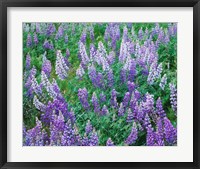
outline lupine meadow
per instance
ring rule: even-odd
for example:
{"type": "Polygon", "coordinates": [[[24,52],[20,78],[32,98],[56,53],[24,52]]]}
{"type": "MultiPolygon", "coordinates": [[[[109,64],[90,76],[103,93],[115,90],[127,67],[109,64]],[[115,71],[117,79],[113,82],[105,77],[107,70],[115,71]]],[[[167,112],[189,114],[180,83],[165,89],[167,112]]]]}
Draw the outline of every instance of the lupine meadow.
{"type": "Polygon", "coordinates": [[[177,142],[177,23],[23,23],[23,139],[23,146],[176,146],[177,142]]]}

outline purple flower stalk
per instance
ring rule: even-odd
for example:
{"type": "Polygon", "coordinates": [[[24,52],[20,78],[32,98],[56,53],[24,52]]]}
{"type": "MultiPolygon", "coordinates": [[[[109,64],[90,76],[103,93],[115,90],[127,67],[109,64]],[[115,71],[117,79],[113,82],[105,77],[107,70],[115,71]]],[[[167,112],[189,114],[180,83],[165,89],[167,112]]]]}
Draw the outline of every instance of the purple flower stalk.
{"type": "Polygon", "coordinates": [[[128,106],[130,99],[131,96],[129,92],[126,92],[124,96],[123,103],[124,108],[126,108],[128,106]]]}
{"type": "Polygon", "coordinates": [[[93,125],[92,127],[91,123],[89,119],[88,121],[85,128],[85,132],[88,136],[92,131],[93,129],[93,125]]]}
{"type": "Polygon", "coordinates": [[[165,139],[169,146],[170,145],[175,145],[177,142],[177,129],[171,124],[170,120],[166,117],[164,119],[164,129],[165,139]]]}
{"type": "Polygon", "coordinates": [[[173,110],[175,113],[176,115],[177,113],[177,90],[174,84],[171,83],[169,84],[170,88],[170,100],[171,106],[173,110]]]}
{"type": "Polygon", "coordinates": [[[98,146],[99,142],[99,139],[96,131],[94,130],[96,129],[94,129],[90,136],[89,141],[89,146],[98,146]]]}
{"type": "Polygon", "coordinates": [[[114,108],[117,109],[118,108],[117,97],[117,93],[115,89],[113,89],[111,93],[110,105],[114,108]]]}
{"type": "Polygon", "coordinates": [[[101,111],[101,115],[104,115],[102,116],[107,115],[109,114],[109,112],[106,105],[104,105],[101,111]]]}
{"type": "Polygon", "coordinates": [[[126,144],[130,145],[135,143],[138,137],[138,132],[136,123],[134,121],[131,132],[127,139],[126,138],[125,144],[126,144]]]}
{"type": "Polygon", "coordinates": [[[26,44],[27,48],[33,47],[32,46],[32,38],[30,33],[29,32],[27,36],[27,40],[26,44]]]}
{"type": "Polygon", "coordinates": [[[95,92],[94,92],[92,96],[92,102],[94,109],[95,112],[98,113],[100,112],[100,107],[98,101],[98,99],[95,92]]]}
{"type": "Polygon", "coordinates": [[[129,123],[133,122],[134,117],[134,113],[132,112],[130,108],[128,110],[127,120],[125,120],[129,123]]]}
{"type": "Polygon", "coordinates": [[[167,78],[166,74],[164,74],[159,85],[160,86],[163,91],[167,83],[167,78]]]}
{"type": "Polygon", "coordinates": [[[125,113],[125,111],[123,103],[120,103],[120,106],[118,112],[118,116],[123,116],[125,113]]]}
{"type": "Polygon", "coordinates": [[[111,68],[108,72],[107,76],[108,82],[108,87],[112,88],[114,84],[114,77],[112,69],[111,68]]]}
{"type": "Polygon", "coordinates": [[[88,93],[86,88],[82,88],[84,89],[79,89],[78,92],[78,97],[84,109],[88,110],[89,108],[88,97],[88,93]]]}
{"type": "Polygon", "coordinates": [[[81,67],[81,63],[80,65],[76,72],[76,76],[80,79],[82,79],[83,75],[84,77],[85,72],[82,66],[81,67]]]}
{"type": "Polygon", "coordinates": [[[50,77],[50,75],[52,68],[51,63],[46,57],[46,51],[43,56],[43,58],[42,71],[48,76],[46,77],[50,77]]]}
{"type": "Polygon", "coordinates": [[[29,53],[26,55],[26,70],[29,70],[31,66],[31,57],[29,53]]]}
{"type": "Polygon", "coordinates": [[[107,143],[106,141],[106,146],[114,146],[114,144],[112,140],[110,139],[112,138],[108,138],[107,143]]]}
{"type": "Polygon", "coordinates": [[[159,97],[156,103],[156,111],[160,118],[162,118],[166,117],[166,114],[164,110],[163,109],[162,102],[160,98],[161,97],[159,97]]]}
{"type": "Polygon", "coordinates": [[[100,98],[100,102],[102,103],[106,101],[106,96],[103,92],[99,94],[101,95],[99,96],[100,98]]]}

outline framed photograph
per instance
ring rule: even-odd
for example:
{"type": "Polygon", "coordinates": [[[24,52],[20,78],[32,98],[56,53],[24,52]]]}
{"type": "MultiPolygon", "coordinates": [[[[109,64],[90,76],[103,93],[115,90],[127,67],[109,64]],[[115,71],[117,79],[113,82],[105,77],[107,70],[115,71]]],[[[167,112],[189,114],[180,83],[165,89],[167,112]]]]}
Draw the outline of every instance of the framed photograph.
{"type": "Polygon", "coordinates": [[[200,38],[200,0],[166,0],[162,1],[156,0],[109,1],[53,0],[40,1],[34,0],[27,1],[19,0],[2,0],[0,5],[1,9],[1,29],[0,86],[1,127],[0,134],[1,168],[85,168],[89,167],[98,168],[172,168],[200,168],[199,149],[200,134],[199,125],[199,114],[200,38]]]}

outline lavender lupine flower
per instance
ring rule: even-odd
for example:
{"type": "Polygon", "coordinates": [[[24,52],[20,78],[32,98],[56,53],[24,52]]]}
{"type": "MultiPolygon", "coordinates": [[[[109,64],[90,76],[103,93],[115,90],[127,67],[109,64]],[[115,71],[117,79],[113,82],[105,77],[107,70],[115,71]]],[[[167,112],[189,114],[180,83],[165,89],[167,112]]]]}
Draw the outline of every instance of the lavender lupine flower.
{"type": "Polygon", "coordinates": [[[146,145],[149,146],[155,146],[156,142],[155,134],[152,127],[150,126],[148,126],[147,129],[146,141],[146,145]]]}
{"type": "Polygon", "coordinates": [[[38,110],[42,112],[45,112],[46,110],[46,105],[41,102],[38,100],[36,95],[35,94],[33,101],[33,103],[38,110]]]}
{"type": "MultiPolygon", "coordinates": [[[[151,124],[151,120],[148,114],[146,112],[145,117],[142,117],[143,120],[143,118],[145,119],[141,122],[144,124],[142,124],[145,129],[146,127],[146,129],[151,126],[153,126],[151,124]]],[[[145,116],[143,115],[139,114],[141,115],[139,116],[145,116]]],[[[141,113],[141,112],[140,111],[140,113],[141,113]]]]}
{"type": "Polygon", "coordinates": [[[93,64],[89,66],[88,67],[88,74],[90,79],[95,87],[97,87],[97,79],[98,81],[97,77],[97,73],[96,69],[93,64]]]}
{"type": "Polygon", "coordinates": [[[100,98],[100,102],[102,103],[106,101],[106,96],[102,91],[102,94],[101,92],[99,96],[100,98]]]}
{"type": "Polygon", "coordinates": [[[131,132],[127,139],[126,138],[125,144],[126,144],[130,145],[135,143],[138,137],[138,131],[137,126],[135,122],[133,122],[133,124],[131,132]]]}
{"type": "Polygon", "coordinates": [[[96,54],[96,49],[93,43],[91,43],[90,46],[90,58],[94,60],[94,58],[96,54]]]}
{"type": "Polygon", "coordinates": [[[88,93],[86,88],[82,88],[84,89],[79,89],[78,92],[78,97],[84,109],[88,110],[89,108],[88,97],[88,93]]]}
{"type": "Polygon", "coordinates": [[[32,46],[32,38],[30,33],[28,33],[27,38],[26,44],[27,48],[33,47],[32,46]]]}
{"type": "Polygon", "coordinates": [[[116,108],[114,109],[118,108],[117,97],[117,93],[115,89],[113,89],[111,93],[110,105],[114,108],[116,108]]]}
{"type": "Polygon", "coordinates": [[[76,117],[74,112],[72,108],[71,108],[70,112],[68,112],[64,115],[68,117],[68,120],[69,118],[72,124],[73,122],[73,125],[76,121],[76,117]]]}
{"type": "Polygon", "coordinates": [[[163,91],[165,87],[165,86],[167,83],[167,78],[166,74],[164,74],[159,85],[160,86],[163,91]]]}
{"type": "Polygon", "coordinates": [[[81,56],[81,59],[84,65],[87,65],[90,61],[89,57],[88,56],[86,51],[85,46],[82,42],[79,42],[79,52],[81,56]]]}
{"type": "Polygon", "coordinates": [[[126,92],[123,99],[123,105],[125,109],[128,105],[130,100],[130,98],[131,96],[129,92],[126,92]]]}
{"type": "Polygon", "coordinates": [[[157,131],[156,129],[156,141],[158,146],[164,146],[165,145],[164,142],[164,133],[163,126],[163,122],[162,118],[158,118],[157,120],[156,127],[157,131]]]}
{"type": "Polygon", "coordinates": [[[31,57],[29,53],[26,55],[26,70],[29,70],[31,66],[31,57]]]}
{"type": "Polygon", "coordinates": [[[177,90],[174,84],[171,83],[169,84],[170,88],[170,100],[171,106],[173,110],[175,113],[176,115],[177,113],[177,90]]]}
{"type": "Polygon", "coordinates": [[[36,126],[33,128],[27,131],[24,139],[24,145],[27,146],[44,146],[45,144],[45,138],[47,135],[47,133],[43,130],[42,129],[42,125],[41,120],[40,122],[36,116],[36,126]]]}
{"type": "Polygon", "coordinates": [[[31,87],[35,93],[39,96],[42,94],[42,86],[38,84],[37,80],[36,80],[35,76],[32,76],[31,79],[31,87]]]}
{"type": "Polygon", "coordinates": [[[55,92],[54,89],[52,85],[49,81],[46,74],[44,74],[46,73],[42,71],[41,74],[41,82],[42,86],[44,86],[46,90],[47,91],[49,96],[54,99],[57,98],[58,94],[56,90],[55,92]]]}
{"type": "Polygon", "coordinates": [[[135,87],[135,83],[133,82],[128,81],[127,84],[127,86],[130,94],[131,93],[134,91],[135,87]]]}
{"type": "Polygon", "coordinates": [[[109,112],[106,105],[104,105],[101,111],[101,115],[108,115],[109,113],[109,112]]]}
{"type": "Polygon", "coordinates": [[[94,40],[94,36],[95,38],[94,33],[94,29],[92,25],[89,29],[90,34],[90,38],[93,42],[94,40]]]}
{"type": "Polygon", "coordinates": [[[142,102],[142,108],[145,113],[152,113],[153,112],[154,104],[154,96],[148,93],[147,92],[145,96],[146,100],[145,102],[142,102]]]}
{"type": "Polygon", "coordinates": [[[133,122],[134,116],[134,115],[130,108],[128,110],[127,120],[125,120],[129,123],[133,122]]]}
{"type": "Polygon", "coordinates": [[[40,31],[40,23],[36,23],[36,33],[40,33],[41,29],[40,31]]]}
{"type": "Polygon", "coordinates": [[[137,90],[134,91],[134,95],[137,101],[138,100],[139,100],[141,96],[139,91],[137,90]]]}
{"type": "Polygon", "coordinates": [[[141,40],[143,39],[143,34],[144,34],[142,29],[141,27],[138,33],[138,37],[140,41],[141,40]]]}
{"type": "Polygon", "coordinates": [[[53,43],[48,41],[47,39],[46,39],[43,44],[43,48],[46,49],[53,50],[54,48],[53,43]]]}
{"type": "Polygon", "coordinates": [[[64,146],[70,146],[74,145],[75,141],[75,132],[73,128],[70,119],[65,125],[63,134],[61,138],[61,145],[64,146]]]}
{"type": "Polygon", "coordinates": [[[164,110],[163,109],[162,102],[160,98],[161,97],[159,97],[156,103],[156,111],[160,118],[162,118],[166,117],[166,114],[164,110]]]}
{"type": "Polygon", "coordinates": [[[64,117],[60,111],[59,114],[60,115],[53,114],[52,117],[53,120],[52,121],[50,124],[50,145],[53,146],[61,146],[61,141],[62,135],[65,129],[65,126],[64,117]]]}
{"type": "Polygon", "coordinates": [[[82,146],[89,146],[89,139],[86,133],[85,133],[82,140],[82,146]]]}
{"type": "Polygon", "coordinates": [[[86,31],[87,30],[83,30],[82,34],[80,38],[80,41],[85,44],[87,36],[86,31]]]}
{"type": "Polygon", "coordinates": [[[33,40],[36,46],[38,43],[39,43],[37,35],[36,31],[35,33],[34,31],[33,40]]]}
{"type": "Polygon", "coordinates": [[[48,77],[50,77],[51,70],[52,68],[51,63],[46,57],[46,51],[43,55],[43,59],[42,70],[47,76],[48,77]]]}
{"type": "Polygon", "coordinates": [[[55,25],[53,23],[49,23],[46,30],[46,34],[47,36],[51,36],[56,30],[55,25]]]}
{"type": "Polygon", "coordinates": [[[122,68],[120,74],[120,79],[122,84],[126,82],[127,77],[127,73],[126,69],[122,68]]]}
{"type": "Polygon", "coordinates": [[[108,64],[111,65],[114,63],[115,59],[115,54],[112,50],[110,53],[109,51],[109,55],[107,57],[108,64]]]}
{"type": "Polygon", "coordinates": [[[29,32],[30,29],[29,24],[23,23],[23,31],[25,32],[29,32]]]}
{"type": "Polygon", "coordinates": [[[108,87],[112,88],[114,84],[114,77],[112,69],[110,69],[107,74],[108,83],[108,87]]]}
{"type": "Polygon", "coordinates": [[[110,139],[112,138],[108,138],[107,143],[106,141],[106,146],[114,146],[114,144],[112,140],[110,139]]]}
{"type": "Polygon", "coordinates": [[[69,69],[65,62],[64,57],[63,58],[62,54],[60,50],[58,50],[56,56],[57,56],[56,59],[56,73],[61,80],[62,80],[66,79],[68,75],[68,71],[69,69]]]}
{"type": "Polygon", "coordinates": [[[74,124],[75,140],[75,145],[77,146],[81,146],[82,144],[82,138],[80,134],[79,135],[79,131],[76,125],[74,124]]]}
{"type": "Polygon", "coordinates": [[[60,25],[56,34],[55,39],[57,40],[63,37],[64,33],[64,29],[63,29],[62,25],[60,25]]]}
{"type": "Polygon", "coordinates": [[[25,86],[26,90],[27,89],[31,88],[32,82],[32,77],[35,77],[37,71],[35,67],[33,65],[33,67],[30,71],[24,86],[25,86]]]}
{"type": "Polygon", "coordinates": [[[66,34],[64,38],[65,44],[69,43],[68,42],[68,35],[66,34]]]}
{"type": "Polygon", "coordinates": [[[89,141],[89,146],[98,146],[99,142],[98,144],[99,140],[96,130],[95,132],[95,129],[93,129],[93,131],[90,136],[89,141]]]}
{"type": "Polygon", "coordinates": [[[98,113],[100,112],[100,106],[98,102],[98,99],[95,92],[93,92],[92,98],[92,102],[94,109],[95,112],[98,113]]]}
{"type": "Polygon", "coordinates": [[[99,88],[104,88],[104,78],[102,73],[98,72],[96,79],[97,77],[96,82],[96,83],[99,88]]]}
{"type": "Polygon", "coordinates": [[[166,117],[164,119],[164,129],[165,139],[169,146],[170,145],[175,145],[177,141],[177,129],[171,124],[170,120],[166,117]]]}
{"type": "Polygon", "coordinates": [[[129,81],[133,82],[135,78],[136,72],[136,63],[134,59],[131,59],[130,62],[129,74],[128,77],[129,81]]]}
{"type": "Polygon", "coordinates": [[[124,26],[123,31],[123,39],[125,43],[128,39],[128,30],[126,26],[124,26]]]}
{"type": "Polygon", "coordinates": [[[161,77],[160,76],[162,71],[162,63],[159,64],[157,68],[156,66],[156,63],[152,63],[148,77],[147,81],[151,86],[154,82],[156,78],[157,79],[161,77]]]}
{"type": "Polygon", "coordinates": [[[120,103],[120,106],[118,112],[118,116],[123,116],[125,113],[125,111],[123,103],[120,103]]]}
{"type": "Polygon", "coordinates": [[[76,75],[79,79],[83,79],[82,78],[85,73],[85,72],[82,66],[81,67],[81,63],[79,67],[76,71],[76,75]]]}
{"type": "Polygon", "coordinates": [[[87,135],[91,133],[93,130],[93,125],[92,127],[91,123],[89,119],[88,121],[85,128],[85,132],[87,135]]]}
{"type": "Polygon", "coordinates": [[[121,44],[120,48],[119,61],[119,62],[124,63],[126,59],[127,56],[130,55],[128,51],[128,46],[124,39],[123,38],[121,44]]]}

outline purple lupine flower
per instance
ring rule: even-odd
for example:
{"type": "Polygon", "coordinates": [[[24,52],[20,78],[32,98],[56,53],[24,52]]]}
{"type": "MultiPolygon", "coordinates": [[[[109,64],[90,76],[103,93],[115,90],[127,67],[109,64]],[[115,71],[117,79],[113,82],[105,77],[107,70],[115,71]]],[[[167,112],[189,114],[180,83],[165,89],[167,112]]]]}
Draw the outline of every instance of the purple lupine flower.
{"type": "Polygon", "coordinates": [[[65,125],[63,135],[61,137],[61,145],[64,146],[70,146],[74,145],[75,141],[75,132],[73,128],[70,120],[68,120],[68,121],[65,125]]]}
{"type": "Polygon", "coordinates": [[[92,102],[94,109],[95,112],[98,113],[100,112],[100,108],[97,97],[95,92],[93,92],[92,98],[92,102]]]}
{"type": "Polygon", "coordinates": [[[99,142],[99,139],[96,131],[95,130],[94,128],[93,131],[90,136],[89,141],[89,146],[98,146],[99,142]]]}
{"type": "Polygon", "coordinates": [[[82,66],[81,67],[81,63],[79,67],[76,71],[76,76],[80,79],[82,79],[83,75],[84,77],[85,72],[82,66]]]}
{"type": "Polygon", "coordinates": [[[120,79],[122,84],[126,82],[127,77],[126,73],[127,73],[126,69],[122,68],[120,74],[120,79]]]}
{"type": "Polygon", "coordinates": [[[41,120],[40,122],[36,116],[36,126],[33,128],[27,131],[24,139],[24,145],[27,146],[45,146],[45,145],[47,134],[43,129],[42,131],[42,125],[41,120]]]}
{"type": "Polygon", "coordinates": [[[53,43],[48,41],[47,39],[46,39],[43,44],[43,48],[46,49],[53,50],[54,48],[53,43]]]}
{"type": "Polygon", "coordinates": [[[175,113],[176,115],[177,113],[177,90],[174,84],[171,83],[169,84],[170,88],[170,100],[171,106],[173,110],[175,113]]]}
{"type": "Polygon", "coordinates": [[[26,55],[26,70],[29,70],[31,66],[31,57],[29,53],[26,55]]]}
{"type": "Polygon", "coordinates": [[[165,73],[161,79],[161,81],[159,85],[160,86],[163,91],[165,87],[165,86],[167,83],[167,77],[165,73]]]}
{"type": "Polygon", "coordinates": [[[143,100],[142,104],[142,108],[145,113],[149,113],[153,112],[154,104],[154,96],[148,93],[147,92],[145,96],[146,100],[145,103],[143,100]]]}
{"type": "Polygon", "coordinates": [[[97,86],[97,79],[98,81],[97,76],[97,72],[93,64],[89,66],[88,67],[88,73],[89,77],[92,82],[92,83],[96,88],[97,86]]]}
{"type": "Polygon", "coordinates": [[[130,145],[135,143],[138,137],[138,131],[137,126],[135,122],[133,122],[133,124],[131,132],[127,139],[126,138],[125,144],[130,145]]]}
{"type": "Polygon", "coordinates": [[[110,139],[112,138],[108,138],[107,143],[106,141],[106,146],[114,146],[114,144],[112,140],[110,139]]]}
{"type": "Polygon", "coordinates": [[[62,135],[65,129],[65,126],[64,117],[60,111],[59,114],[59,115],[54,114],[52,115],[52,119],[53,119],[50,124],[50,145],[53,146],[61,146],[61,143],[62,135]]]}
{"type": "Polygon", "coordinates": [[[28,33],[27,38],[26,44],[27,48],[33,47],[32,46],[32,38],[30,33],[28,33]]]}
{"type": "MultiPolygon", "coordinates": [[[[151,124],[151,120],[148,114],[146,112],[143,122],[143,127],[147,129],[149,128],[147,127],[153,126],[151,124]]],[[[139,114],[142,116],[144,115],[139,114]]],[[[140,111],[140,113],[141,113],[141,112],[140,111]]]]}
{"type": "Polygon", "coordinates": [[[130,94],[131,93],[134,91],[135,87],[135,83],[133,82],[128,81],[127,84],[127,86],[130,94]]]}
{"type": "Polygon", "coordinates": [[[78,91],[78,97],[84,109],[88,110],[89,109],[88,96],[88,92],[86,88],[81,89],[81,87],[78,91]]]}
{"type": "Polygon", "coordinates": [[[43,55],[43,59],[42,70],[47,76],[48,77],[50,77],[51,70],[52,68],[51,63],[46,57],[46,51],[43,55]]]}
{"type": "Polygon", "coordinates": [[[42,86],[44,86],[46,90],[47,91],[49,96],[54,99],[57,98],[58,94],[57,91],[55,91],[52,85],[49,81],[46,74],[44,74],[46,73],[42,71],[41,74],[41,82],[42,86]]]}
{"type": "Polygon", "coordinates": [[[147,129],[146,141],[146,145],[149,146],[155,146],[156,142],[155,134],[152,127],[150,126],[148,126],[147,129]]]}
{"type": "Polygon", "coordinates": [[[106,96],[102,91],[102,94],[101,92],[99,96],[100,98],[100,102],[102,103],[106,101],[106,96]]]}
{"type": "Polygon", "coordinates": [[[89,57],[88,56],[86,51],[85,46],[82,42],[79,42],[79,52],[81,56],[81,59],[84,65],[87,65],[90,61],[89,57]]]}
{"type": "Polygon", "coordinates": [[[108,83],[108,87],[112,88],[114,84],[114,77],[112,69],[110,69],[107,74],[108,83]]]}
{"type": "Polygon", "coordinates": [[[135,78],[136,72],[136,63],[134,59],[131,59],[130,62],[129,74],[128,77],[129,81],[133,82],[135,78]]]}
{"type": "Polygon", "coordinates": [[[38,100],[36,95],[35,95],[33,100],[33,104],[34,104],[36,108],[42,112],[45,112],[46,110],[46,105],[41,102],[38,100]]]}
{"type": "Polygon", "coordinates": [[[47,26],[46,33],[47,36],[51,36],[56,30],[55,25],[53,23],[49,23],[47,26]]]}
{"type": "Polygon", "coordinates": [[[138,37],[140,41],[141,40],[143,39],[143,34],[144,34],[142,29],[141,27],[138,33],[138,37]]]}
{"type": "Polygon", "coordinates": [[[118,116],[123,116],[125,113],[125,111],[123,103],[120,103],[120,106],[118,112],[118,116]]]}
{"type": "Polygon", "coordinates": [[[163,109],[162,102],[160,98],[161,97],[159,97],[156,103],[156,111],[160,118],[162,118],[166,117],[166,114],[164,110],[163,109]]]}
{"type": "Polygon", "coordinates": [[[85,133],[82,140],[82,146],[89,146],[89,139],[86,133],[85,133]]]}
{"type": "Polygon", "coordinates": [[[67,112],[67,114],[65,116],[69,117],[67,118],[71,120],[71,124],[72,122],[74,124],[76,120],[76,117],[74,112],[72,108],[71,108],[70,112],[67,112]]]}
{"type": "Polygon", "coordinates": [[[157,120],[156,127],[157,131],[156,129],[156,141],[158,146],[164,146],[165,145],[164,142],[164,135],[163,126],[163,122],[162,118],[158,118],[157,120]]]}
{"type": "Polygon", "coordinates": [[[101,115],[108,115],[109,113],[109,112],[106,105],[104,105],[101,111],[101,115]]]}
{"type": "Polygon", "coordinates": [[[130,100],[130,98],[131,96],[129,92],[126,92],[123,99],[123,105],[125,109],[128,105],[130,100]]]}
{"type": "Polygon", "coordinates": [[[68,70],[69,70],[68,66],[67,66],[63,56],[62,55],[61,51],[59,49],[56,54],[57,58],[56,56],[56,73],[61,80],[63,80],[67,78],[68,74],[68,70]]]}
{"type": "Polygon", "coordinates": [[[86,31],[87,30],[83,30],[82,34],[80,38],[80,41],[85,44],[87,36],[86,31]]]}
{"type": "Polygon", "coordinates": [[[171,124],[170,120],[166,117],[164,119],[164,131],[165,139],[169,146],[170,145],[175,145],[177,142],[177,129],[171,124]]]}
{"type": "Polygon", "coordinates": [[[56,34],[55,39],[56,40],[57,40],[63,37],[64,33],[64,29],[63,29],[62,25],[60,25],[56,34]]]}
{"type": "Polygon", "coordinates": [[[33,93],[34,91],[39,97],[42,93],[42,85],[39,85],[34,75],[33,77],[32,75],[31,80],[31,88],[33,89],[33,93]]]}
{"type": "Polygon", "coordinates": [[[119,61],[119,62],[124,63],[128,55],[130,55],[128,51],[128,45],[124,40],[123,38],[122,40],[120,48],[119,61]]]}
{"type": "Polygon", "coordinates": [[[115,60],[115,53],[113,51],[109,52],[109,55],[107,56],[107,60],[109,65],[113,64],[115,60]]]}
{"type": "Polygon", "coordinates": [[[40,33],[41,29],[40,31],[40,23],[36,23],[36,33],[40,33]]]}
{"type": "Polygon", "coordinates": [[[157,69],[156,71],[156,67],[157,63],[153,62],[150,67],[150,69],[147,81],[148,83],[148,84],[152,85],[154,82],[156,78],[156,74],[155,76],[157,69]]]}
{"type": "Polygon", "coordinates": [[[92,131],[93,129],[93,125],[92,127],[91,123],[89,119],[88,121],[85,128],[85,132],[88,136],[92,131]]]}
{"type": "Polygon", "coordinates": [[[36,46],[38,43],[39,43],[37,35],[36,31],[35,33],[34,31],[33,40],[36,46]]]}
{"type": "Polygon", "coordinates": [[[68,48],[66,50],[66,58],[69,58],[70,54],[70,52],[68,48]]]}
{"type": "Polygon", "coordinates": [[[90,46],[90,58],[93,59],[94,59],[94,58],[96,54],[96,49],[93,43],[91,43],[90,46]]]}
{"type": "Polygon", "coordinates": [[[89,29],[90,34],[90,38],[93,42],[95,37],[94,34],[94,29],[92,25],[89,29]]]}
{"type": "Polygon", "coordinates": [[[126,26],[124,26],[123,31],[123,39],[125,43],[128,39],[128,30],[126,26]]]}
{"type": "Polygon", "coordinates": [[[99,88],[104,88],[104,78],[102,73],[98,72],[97,76],[96,79],[97,77],[96,83],[99,88]]]}
{"type": "Polygon", "coordinates": [[[114,109],[118,108],[117,97],[117,93],[115,89],[113,89],[111,93],[110,105],[114,108],[116,108],[114,109]]]}
{"type": "Polygon", "coordinates": [[[129,123],[133,122],[134,117],[134,113],[132,112],[130,108],[128,110],[127,120],[125,120],[129,123]]]}
{"type": "Polygon", "coordinates": [[[81,146],[82,144],[82,138],[80,134],[79,135],[79,131],[76,125],[74,124],[75,138],[75,145],[77,146],[81,146]]]}
{"type": "Polygon", "coordinates": [[[68,42],[68,35],[66,34],[64,38],[65,44],[69,43],[68,42]]]}

